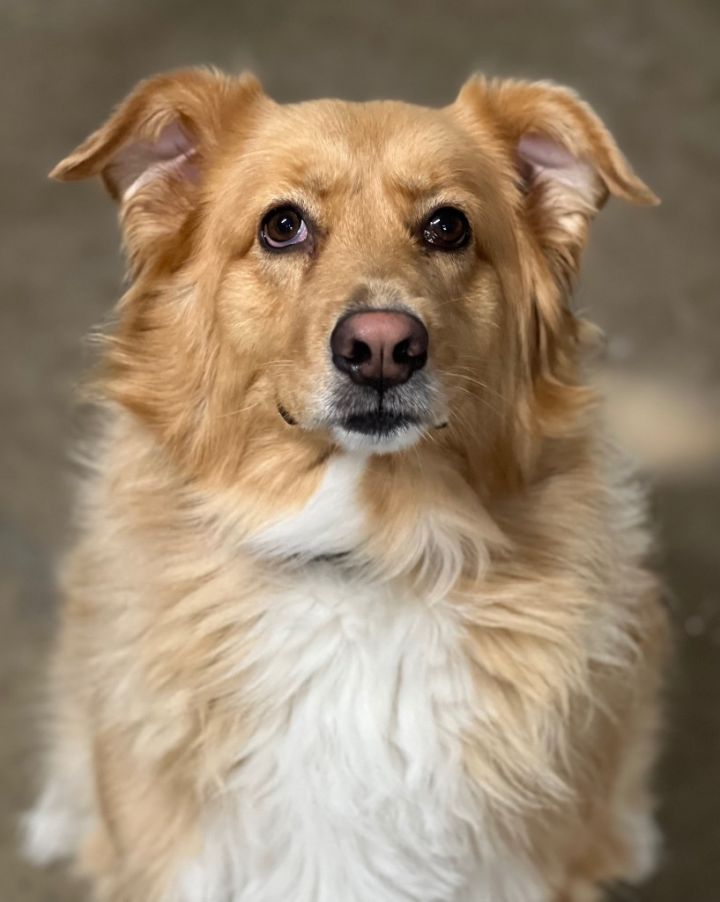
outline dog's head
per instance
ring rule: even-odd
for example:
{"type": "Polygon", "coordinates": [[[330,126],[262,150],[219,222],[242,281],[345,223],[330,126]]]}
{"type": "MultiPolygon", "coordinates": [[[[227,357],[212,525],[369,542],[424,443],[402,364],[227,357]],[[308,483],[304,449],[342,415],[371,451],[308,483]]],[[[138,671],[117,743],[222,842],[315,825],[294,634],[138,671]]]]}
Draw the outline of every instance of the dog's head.
{"type": "Polygon", "coordinates": [[[532,457],[532,446],[577,402],[576,353],[581,331],[566,302],[590,219],[610,194],[638,203],[654,203],[655,197],[633,172],[597,116],[570,91],[549,84],[471,79],[451,106],[433,110],[395,102],[275,104],[252,77],[230,78],[209,71],[189,70],[152,79],[140,85],[103,126],[54,170],[55,178],[76,179],[99,174],[119,204],[134,283],[122,303],[109,354],[108,392],[147,421],[185,467],[232,481],[249,472],[257,485],[273,472],[296,473],[342,448],[377,455],[453,457],[472,483],[514,480],[532,457]]]}

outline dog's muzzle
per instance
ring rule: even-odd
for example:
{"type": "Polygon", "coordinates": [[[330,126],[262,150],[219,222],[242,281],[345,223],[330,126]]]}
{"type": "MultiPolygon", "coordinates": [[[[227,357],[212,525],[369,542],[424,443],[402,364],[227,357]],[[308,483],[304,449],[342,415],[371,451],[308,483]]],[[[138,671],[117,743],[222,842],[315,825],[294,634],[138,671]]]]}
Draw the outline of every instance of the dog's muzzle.
{"type": "Polygon", "coordinates": [[[347,314],[339,320],[331,336],[330,347],[336,376],[331,394],[329,415],[336,438],[344,447],[393,450],[413,444],[424,432],[433,427],[432,380],[427,371],[429,337],[426,328],[416,316],[401,310],[374,310],[366,309],[347,314]]]}

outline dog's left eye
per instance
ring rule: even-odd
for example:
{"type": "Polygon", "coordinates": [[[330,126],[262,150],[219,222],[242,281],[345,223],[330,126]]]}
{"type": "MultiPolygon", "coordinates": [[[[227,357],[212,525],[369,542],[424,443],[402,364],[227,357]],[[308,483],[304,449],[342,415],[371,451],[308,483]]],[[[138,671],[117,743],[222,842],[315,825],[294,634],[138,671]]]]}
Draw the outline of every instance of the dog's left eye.
{"type": "Polygon", "coordinates": [[[260,237],[263,244],[268,248],[274,250],[280,250],[284,248],[301,244],[307,240],[309,234],[307,225],[300,211],[290,205],[273,209],[263,218],[260,231],[260,237]]]}
{"type": "Polygon", "coordinates": [[[461,210],[451,207],[442,207],[433,212],[423,225],[422,236],[425,243],[433,248],[447,251],[460,249],[469,242],[471,231],[467,218],[461,210]]]}

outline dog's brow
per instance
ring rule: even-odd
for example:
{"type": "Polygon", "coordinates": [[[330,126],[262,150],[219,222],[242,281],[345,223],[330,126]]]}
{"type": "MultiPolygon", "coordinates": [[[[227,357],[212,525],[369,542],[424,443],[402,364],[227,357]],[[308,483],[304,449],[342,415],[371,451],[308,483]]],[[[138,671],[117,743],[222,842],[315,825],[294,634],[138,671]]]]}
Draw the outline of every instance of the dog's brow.
{"type": "Polygon", "coordinates": [[[294,196],[301,195],[316,203],[321,203],[325,201],[332,195],[342,190],[349,190],[351,186],[346,179],[322,173],[302,173],[275,184],[276,192],[294,196]]]}
{"type": "Polygon", "coordinates": [[[447,186],[441,181],[433,180],[418,174],[389,175],[386,179],[387,186],[390,190],[401,194],[411,201],[423,200],[436,195],[444,190],[447,186]]]}
{"type": "Polygon", "coordinates": [[[336,187],[337,179],[322,173],[309,173],[303,177],[298,187],[307,193],[312,195],[319,200],[323,200],[327,198],[336,187]]]}

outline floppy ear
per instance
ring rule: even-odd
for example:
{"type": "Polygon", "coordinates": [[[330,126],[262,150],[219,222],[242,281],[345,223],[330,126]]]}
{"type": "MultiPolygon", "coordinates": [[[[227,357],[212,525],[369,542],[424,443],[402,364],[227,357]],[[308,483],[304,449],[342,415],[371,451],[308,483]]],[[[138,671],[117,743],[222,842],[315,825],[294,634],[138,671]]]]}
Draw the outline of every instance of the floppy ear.
{"type": "Polygon", "coordinates": [[[587,224],[610,194],[635,204],[652,205],[659,202],[656,196],[634,173],[610,134],[593,110],[570,90],[547,82],[532,83],[509,80],[488,80],[477,76],[463,86],[456,103],[466,121],[473,123],[499,137],[515,166],[515,174],[525,198],[525,208],[531,225],[546,250],[559,252],[563,265],[572,265],[585,240],[587,224]]]}
{"type": "Polygon", "coordinates": [[[503,163],[520,190],[516,204],[532,244],[521,249],[521,254],[535,259],[529,290],[533,294],[535,326],[540,353],[540,366],[547,372],[556,367],[559,346],[577,336],[577,326],[564,301],[578,267],[580,254],[586,242],[588,225],[610,194],[635,204],[654,205],[660,201],[636,175],[599,117],[570,90],[545,82],[532,83],[510,80],[490,80],[477,76],[465,84],[452,108],[469,131],[483,139],[490,152],[500,151],[503,163]]]}
{"type": "Polygon", "coordinates": [[[222,125],[237,110],[263,96],[259,83],[250,75],[230,78],[211,70],[187,69],[155,77],[140,83],[104,124],[52,170],[50,177],[63,181],[77,180],[100,175],[111,196],[119,202],[129,256],[134,263],[169,235],[178,233],[197,200],[203,165],[215,148],[222,125]]]}

